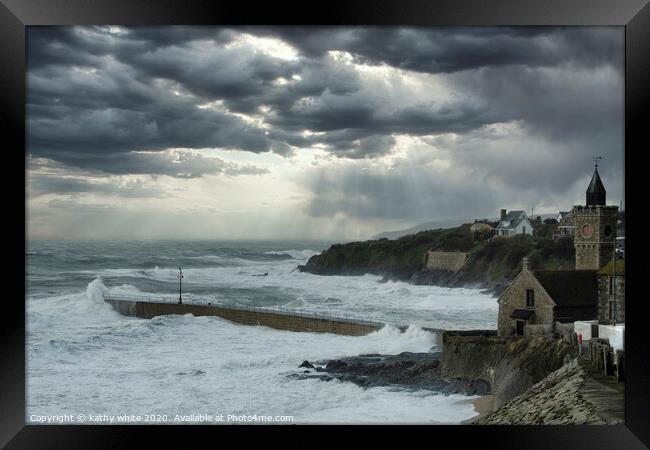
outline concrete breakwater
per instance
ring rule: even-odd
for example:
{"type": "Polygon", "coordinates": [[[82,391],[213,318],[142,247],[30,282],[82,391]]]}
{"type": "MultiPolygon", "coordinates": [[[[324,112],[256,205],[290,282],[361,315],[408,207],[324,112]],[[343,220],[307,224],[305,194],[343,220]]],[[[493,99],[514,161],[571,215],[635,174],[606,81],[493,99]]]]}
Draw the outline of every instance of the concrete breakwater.
{"type": "MultiPolygon", "coordinates": [[[[356,336],[365,335],[383,328],[387,324],[380,322],[363,320],[355,318],[331,317],[313,313],[258,307],[241,307],[216,304],[178,303],[172,300],[129,296],[119,296],[104,294],[104,301],[110,304],[118,312],[123,315],[149,319],[157,316],[176,314],[180,315],[189,314],[196,316],[216,316],[238,324],[266,326],[274,329],[301,332],[321,332],[356,336]]],[[[442,330],[422,328],[434,333],[439,337],[442,330]]],[[[409,326],[393,324],[397,328],[403,331],[409,326]]]]}

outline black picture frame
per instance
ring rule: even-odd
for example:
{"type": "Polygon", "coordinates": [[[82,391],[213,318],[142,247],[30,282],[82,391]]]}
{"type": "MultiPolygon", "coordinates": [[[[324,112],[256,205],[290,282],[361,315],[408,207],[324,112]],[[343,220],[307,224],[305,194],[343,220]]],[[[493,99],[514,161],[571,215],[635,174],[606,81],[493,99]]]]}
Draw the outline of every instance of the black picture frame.
{"type": "MultiPolygon", "coordinates": [[[[6,161],[4,188],[9,236],[4,237],[12,245],[4,260],[10,262],[4,279],[15,281],[25,268],[18,263],[24,254],[25,229],[18,218],[26,215],[25,205],[16,187],[22,174],[15,167],[25,166],[25,155],[18,154],[18,148],[25,148],[25,27],[31,25],[87,25],[98,24],[133,25],[196,24],[250,25],[254,24],[468,26],[525,25],[616,25],[625,27],[625,184],[627,211],[627,292],[626,367],[626,422],[624,426],[588,426],[522,427],[454,426],[418,427],[422,444],[429,445],[471,441],[486,448],[637,449],[650,447],[650,361],[644,337],[643,296],[632,294],[641,290],[642,268],[639,230],[644,208],[644,188],[635,172],[642,170],[642,154],[650,148],[646,121],[650,92],[650,7],[647,0],[552,0],[448,0],[440,1],[416,0],[341,0],[304,4],[264,2],[145,0],[0,0],[0,38],[2,52],[0,120],[6,130],[3,155],[6,161]]],[[[175,441],[189,443],[204,439],[218,439],[225,433],[234,434],[240,445],[249,445],[248,438],[304,430],[308,441],[283,438],[286,442],[311,445],[313,441],[332,442],[330,431],[314,426],[282,427],[264,426],[255,428],[253,434],[248,426],[230,427],[194,426],[97,426],[25,425],[25,306],[11,290],[3,300],[0,351],[2,368],[0,372],[0,444],[10,448],[111,448],[136,445],[134,439],[158,440],[169,445],[175,441]]],[[[390,433],[410,443],[413,427],[360,427],[365,439],[381,441],[390,433]]]]}

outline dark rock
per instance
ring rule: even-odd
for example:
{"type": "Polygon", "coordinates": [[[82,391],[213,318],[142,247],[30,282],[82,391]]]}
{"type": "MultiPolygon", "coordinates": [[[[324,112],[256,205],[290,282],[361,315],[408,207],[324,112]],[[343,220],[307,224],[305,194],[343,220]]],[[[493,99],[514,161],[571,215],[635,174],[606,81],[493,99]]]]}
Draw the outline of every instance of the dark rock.
{"type": "Polygon", "coordinates": [[[454,380],[450,381],[442,379],[440,375],[440,352],[430,353],[420,353],[404,352],[398,355],[388,355],[370,354],[325,361],[325,368],[316,367],[316,372],[326,372],[326,375],[305,375],[300,379],[311,378],[317,378],[323,381],[330,381],[336,378],[342,382],[350,382],[362,387],[391,386],[410,390],[425,389],[438,391],[445,394],[458,393],[469,395],[481,395],[485,392],[489,392],[489,385],[483,382],[471,383],[461,380],[454,380]]]}
{"type": "Polygon", "coordinates": [[[307,368],[311,369],[316,368],[311,363],[305,360],[299,367],[300,368],[307,368]]]}

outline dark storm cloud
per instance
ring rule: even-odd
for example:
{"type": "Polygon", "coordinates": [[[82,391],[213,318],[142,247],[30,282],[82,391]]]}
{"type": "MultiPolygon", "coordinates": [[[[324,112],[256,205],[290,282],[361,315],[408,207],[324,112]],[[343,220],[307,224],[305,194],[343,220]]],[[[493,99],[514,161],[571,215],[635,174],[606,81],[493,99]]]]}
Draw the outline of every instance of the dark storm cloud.
{"type": "MultiPolygon", "coordinates": [[[[428,29],[424,28],[176,27],[113,29],[106,27],[29,27],[28,32],[28,153],[71,166],[114,174],[156,173],[179,177],[196,177],[210,173],[254,173],[261,169],[229,167],[221,161],[190,153],[170,154],[167,149],[213,147],[290,155],[298,148],[319,145],[336,156],[358,159],[379,157],[390,152],[395,142],[394,134],[425,136],[452,132],[464,136],[479,136],[486,125],[517,121],[521,128],[556,147],[557,157],[566,159],[569,170],[577,170],[593,151],[606,154],[622,147],[622,78],[623,32],[618,28],[505,27],[428,29]],[[419,99],[417,94],[388,100],[381,84],[370,89],[355,66],[328,57],[330,50],[349,52],[354,63],[385,65],[422,74],[437,74],[454,93],[453,98],[437,101],[419,99]],[[240,45],[242,33],[278,38],[298,50],[298,58],[287,60],[258,50],[252,45],[240,45]],[[578,149],[579,157],[566,157],[571,149],[578,149]],[[269,127],[261,127],[255,120],[263,120],[269,127]],[[197,105],[220,103],[199,109],[197,105]]],[[[484,163],[485,170],[516,188],[531,181],[498,158],[484,163]]],[[[479,149],[468,144],[465,150],[460,147],[454,162],[470,165],[480,157],[467,156],[479,149]]],[[[559,179],[549,182],[554,186],[566,186],[559,179]]],[[[566,176],[565,170],[547,177],[566,176]]]]}
{"type": "Polygon", "coordinates": [[[510,65],[525,65],[531,67],[549,67],[572,61],[589,66],[604,64],[612,64],[622,70],[622,31],[613,27],[609,29],[586,27],[577,28],[563,27],[503,27],[481,28],[392,28],[379,27],[353,28],[325,27],[316,28],[296,27],[253,28],[249,31],[260,34],[279,37],[311,57],[320,57],[328,51],[334,50],[350,52],[358,61],[374,64],[383,63],[394,67],[426,73],[447,73],[480,68],[510,65]]]}
{"type": "Polygon", "coordinates": [[[75,167],[101,167],[101,171],[112,175],[137,174],[165,175],[177,178],[196,178],[204,175],[215,174],[237,175],[244,174],[249,175],[267,173],[267,169],[251,165],[239,165],[217,158],[205,156],[187,151],[180,150],[169,152],[133,152],[108,155],[83,155],[80,159],[70,156],[66,161],[68,165],[75,167]]]}

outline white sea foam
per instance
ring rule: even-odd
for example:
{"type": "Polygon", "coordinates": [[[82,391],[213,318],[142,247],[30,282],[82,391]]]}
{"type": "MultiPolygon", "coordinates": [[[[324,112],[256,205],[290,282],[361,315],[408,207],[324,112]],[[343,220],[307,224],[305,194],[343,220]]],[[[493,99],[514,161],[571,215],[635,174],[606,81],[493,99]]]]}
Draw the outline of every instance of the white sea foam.
{"type": "MultiPolygon", "coordinates": [[[[249,289],[260,292],[270,288],[286,294],[285,307],[301,309],[320,313],[361,315],[369,319],[406,324],[413,323],[423,326],[446,329],[495,328],[498,306],[495,298],[476,289],[413,285],[400,281],[381,282],[381,277],[369,274],[361,276],[320,276],[298,271],[294,259],[237,267],[214,267],[184,268],[184,285],[188,293],[192,293],[192,284],[215,287],[215,293],[220,289],[249,289]]],[[[169,267],[156,269],[110,269],[99,271],[100,275],[108,279],[115,277],[141,279],[172,283],[177,281],[178,269],[169,267]]],[[[122,293],[141,293],[132,286],[132,292],[127,292],[123,286],[111,286],[111,291],[117,290],[122,293]]]]}
{"type": "MultiPolygon", "coordinates": [[[[290,380],[287,375],[298,371],[298,367],[304,359],[312,361],[369,353],[395,354],[405,351],[420,352],[428,350],[435,342],[435,335],[412,326],[404,334],[391,326],[362,337],[315,333],[300,333],[237,325],[218,318],[183,316],[160,316],[149,321],[116,316],[106,320],[104,326],[72,329],[73,323],[64,321],[60,326],[51,328],[47,339],[29,345],[28,414],[56,414],[64,410],[70,414],[120,414],[126,411],[135,414],[181,414],[198,413],[225,414],[292,415],[297,423],[371,423],[390,422],[424,423],[428,422],[455,423],[474,415],[473,409],[462,396],[444,396],[425,391],[413,392],[385,387],[366,390],[351,383],[339,383],[316,380],[290,380]]],[[[92,300],[102,288],[97,280],[89,289],[92,300]]]]}
{"type": "Polygon", "coordinates": [[[88,277],[86,289],[63,288],[51,294],[47,289],[27,299],[28,355],[27,404],[28,414],[87,413],[179,414],[200,413],[293,415],[299,423],[417,423],[428,422],[455,423],[475,415],[467,397],[435,395],[427,391],[412,392],[388,387],[365,390],[353,384],[287,378],[303,360],[314,361],[370,353],[397,354],[405,351],[424,352],[435,346],[435,336],[420,327],[449,328],[495,328],[497,300],[474,289],[454,289],[395,282],[382,283],[380,276],[318,276],[294,270],[316,252],[311,250],[275,250],[269,254],[287,255],[292,258],[249,261],[238,259],[233,264],[204,258],[202,267],[183,267],[183,288],[189,298],[199,296],[192,291],[198,285],[206,292],[234,292],[231,298],[264,303],[268,295],[287,308],[336,315],[356,315],[367,319],[411,325],[404,333],[391,326],[362,337],[280,331],[262,327],[241,326],[213,317],[163,316],[148,320],[120,316],[101,298],[106,289],[118,294],[147,294],[151,287],[177,286],[177,264],[135,268],[107,267],[61,272],[62,276],[88,277]]]}
{"type": "Polygon", "coordinates": [[[299,260],[307,260],[311,257],[315,255],[320,254],[320,252],[308,249],[304,250],[288,249],[290,250],[268,251],[264,254],[277,255],[285,255],[289,256],[294,259],[299,260]]]}

